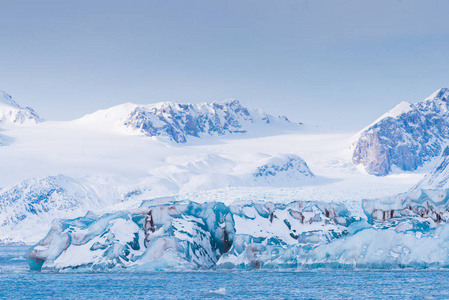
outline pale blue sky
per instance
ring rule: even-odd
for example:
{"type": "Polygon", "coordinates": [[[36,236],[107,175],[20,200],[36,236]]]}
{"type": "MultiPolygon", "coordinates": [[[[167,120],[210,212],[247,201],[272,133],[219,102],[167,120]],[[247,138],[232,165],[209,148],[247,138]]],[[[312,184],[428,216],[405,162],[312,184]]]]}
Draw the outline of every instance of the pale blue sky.
{"type": "Polygon", "coordinates": [[[97,110],[125,102],[148,103],[162,101],[200,102],[236,98],[248,106],[260,107],[270,113],[288,115],[292,120],[344,129],[360,129],[401,101],[422,99],[440,87],[449,86],[449,1],[415,0],[389,1],[373,0],[246,1],[82,1],[36,1],[0,0],[0,89],[7,90],[22,106],[32,106],[44,118],[54,120],[72,119],[97,110]]]}

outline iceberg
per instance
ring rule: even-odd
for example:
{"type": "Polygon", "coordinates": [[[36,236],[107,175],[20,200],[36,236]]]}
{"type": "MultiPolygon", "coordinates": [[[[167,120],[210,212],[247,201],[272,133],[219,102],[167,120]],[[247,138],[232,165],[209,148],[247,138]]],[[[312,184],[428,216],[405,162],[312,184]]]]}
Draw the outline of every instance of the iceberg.
{"type": "Polygon", "coordinates": [[[340,269],[431,268],[447,268],[449,264],[448,190],[421,190],[380,199],[364,200],[362,205],[367,218],[354,217],[343,204],[312,201],[296,201],[289,204],[241,201],[226,205],[220,202],[173,202],[171,198],[146,201],[139,208],[111,213],[100,216],[90,213],[83,217],[69,220],[55,220],[47,236],[32,248],[27,255],[31,270],[71,271],[75,270],[98,271],[110,270],[143,271],[233,269],[243,270],[264,269],[290,269],[294,270],[324,268],[340,269]]]}

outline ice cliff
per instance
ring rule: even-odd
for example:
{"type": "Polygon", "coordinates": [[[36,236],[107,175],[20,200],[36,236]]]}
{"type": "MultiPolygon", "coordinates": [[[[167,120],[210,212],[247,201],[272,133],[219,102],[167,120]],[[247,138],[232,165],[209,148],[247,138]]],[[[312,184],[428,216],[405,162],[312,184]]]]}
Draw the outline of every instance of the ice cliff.
{"type": "Polygon", "coordinates": [[[354,218],[343,204],[298,201],[287,204],[279,204],[268,202],[236,202],[230,205],[213,202],[206,203],[182,202],[172,203],[169,198],[145,202],[137,209],[112,213],[99,217],[90,213],[83,217],[70,220],[55,220],[48,235],[29,251],[28,260],[31,269],[68,270],[78,269],[87,271],[104,270],[150,271],[161,270],[238,269],[285,269],[344,268],[400,268],[409,267],[430,268],[449,268],[449,204],[448,190],[416,191],[387,198],[367,200],[363,203],[366,219],[354,218]]]}
{"type": "Polygon", "coordinates": [[[369,174],[380,176],[386,175],[396,168],[402,171],[413,171],[441,154],[449,138],[449,88],[443,88],[438,90],[423,101],[416,103],[403,102],[381,117],[367,128],[360,132],[358,140],[355,142],[352,160],[356,164],[362,165],[369,174]]]}
{"type": "Polygon", "coordinates": [[[192,202],[155,205],[144,203],[139,209],[113,213],[98,217],[90,213],[83,217],[71,220],[55,220],[48,235],[29,252],[28,257],[31,269],[49,268],[54,269],[86,268],[92,270],[125,267],[135,270],[183,270],[219,268],[257,268],[283,261],[287,254],[284,250],[299,244],[306,249],[348,235],[348,227],[354,220],[343,205],[317,202],[294,202],[289,204],[259,203],[237,203],[229,206],[215,202],[199,204],[192,202]],[[272,249],[268,257],[257,257],[263,246],[272,249]]]}

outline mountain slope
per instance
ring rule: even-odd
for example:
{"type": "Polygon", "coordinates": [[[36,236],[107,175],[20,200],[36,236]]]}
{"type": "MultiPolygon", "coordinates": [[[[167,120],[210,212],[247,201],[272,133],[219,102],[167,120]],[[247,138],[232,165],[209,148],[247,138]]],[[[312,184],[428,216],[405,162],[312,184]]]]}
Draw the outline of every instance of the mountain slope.
{"type": "Polygon", "coordinates": [[[18,124],[33,123],[37,123],[41,121],[40,117],[37,114],[33,109],[29,107],[23,108],[16,103],[9,94],[5,92],[0,90],[0,125],[5,124],[18,124]]]}
{"type": "Polygon", "coordinates": [[[138,134],[152,137],[155,136],[165,136],[178,143],[185,143],[189,137],[216,136],[237,133],[244,133],[248,131],[248,125],[255,123],[269,124],[274,122],[289,123],[287,117],[274,117],[256,109],[249,109],[241,105],[240,101],[234,100],[219,102],[195,104],[184,104],[173,102],[163,102],[155,104],[143,105],[139,105],[128,103],[90,114],[78,120],[78,122],[85,123],[95,123],[102,122],[123,132],[130,134],[138,134]]]}
{"type": "Polygon", "coordinates": [[[403,102],[377,120],[366,129],[362,131],[354,146],[354,150],[352,159],[354,164],[363,165],[368,173],[379,176],[386,175],[396,168],[403,171],[410,171],[415,170],[433,158],[439,156],[449,140],[449,88],[443,88],[438,90],[423,101],[418,103],[403,102]]]}
{"type": "Polygon", "coordinates": [[[449,161],[449,147],[446,147],[442,154],[438,163],[436,167],[419,182],[413,189],[436,189],[445,188],[445,189],[449,188],[449,167],[448,169],[449,161]]]}

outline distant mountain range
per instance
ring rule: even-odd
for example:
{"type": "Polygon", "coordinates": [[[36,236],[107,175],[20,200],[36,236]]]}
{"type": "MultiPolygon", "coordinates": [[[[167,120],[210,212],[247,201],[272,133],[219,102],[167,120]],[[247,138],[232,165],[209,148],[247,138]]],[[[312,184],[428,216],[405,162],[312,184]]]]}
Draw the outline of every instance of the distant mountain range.
{"type": "MultiPolygon", "coordinates": [[[[402,102],[359,133],[353,148],[352,162],[356,165],[362,165],[370,175],[384,176],[394,171],[413,171],[440,155],[449,141],[449,88],[441,88],[420,103],[402,102]]],[[[165,137],[177,143],[186,143],[191,137],[221,136],[231,134],[241,134],[260,125],[274,124],[281,125],[292,124],[286,117],[269,115],[259,109],[246,108],[238,100],[228,100],[221,102],[190,104],[184,104],[173,102],[162,102],[154,104],[140,105],[127,103],[89,114],[75,121],[94,128],[108,128],[125,134],[152,137],[165,137]]],[[[39,123],[43,121],[31,107],[22,108],[6,93],[0,90],[0,125],[39,123]]],[[[11,143],[8,137],[0,135],[0,145],[11,143]]]]}
{"type": "Polygon", "coordinates": [[[416,103],[402,102],[365,129],[359,133],[359,139],[355,142],[352,159],[354,164],[363,166],[370,175],[385,176],[394,170],[405,171],[413,171],[441,154],[449,140],[449,88],[443,88],[438,90],[421,102],[416,103]]]}
{"type": "Polygon", "coordinates": [[[258,109],[250,109],[245,107],[237,100],[227,100],[222,102],[205,103],[195,104],[184,104],[173,102],[164,102],[146,105],[140,105],[129,103],[98,111],[92,114],[87,115],[77,121],[94,123],[101,122],[109,124],[121,131],[133,134],[139,134],[151,137],[157,136],[168,137],[177,143],[185,143],[189,137],[219,136],[229,134],[236,134],[246,133],[250,124],[290,123],[286,117],[276,117],[269,115],[258,109]]]}
{"type": "MultiPolygon", "coordinates": [[[[265,113],[260,109],[252,109],[244,107],[238,100],[226,100],[221,102],[193,104],[185,104],[173,102],[164,102],[142,105],[127,103],[89,114],[77,120],[77,122],[92,123],[96,126],[114,128],[126,134],[136,134],[151,137],[159,136],[166,137],[177,143],[186,143],[189,137],[220,136],[228,134],[237,134],[246,133],[250,124],[269,124],[273,123],[290,124],[286,116],[273,116],[265,113]]],[[[23,108],[16,103],[10,95],[0,90],[0,124],[19,124],[38,123],[43,121],[33,109],[29,107],[23,108]]]]}

